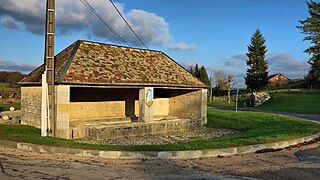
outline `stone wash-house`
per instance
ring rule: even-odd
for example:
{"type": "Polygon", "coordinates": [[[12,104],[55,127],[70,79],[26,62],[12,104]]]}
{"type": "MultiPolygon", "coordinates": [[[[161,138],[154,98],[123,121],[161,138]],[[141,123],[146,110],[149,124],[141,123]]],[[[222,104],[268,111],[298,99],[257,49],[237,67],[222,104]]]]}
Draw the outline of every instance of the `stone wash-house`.
{"type": "MultiPolygon", "coordinates": [[[[56,106],[55,136],[68,139],[85,137],[92,138],[107,138],[145,134],[164,133],[172,131],[183,131],[200,128],[207,122],[207,94],[206,85],[197,79],[181,66],[161,51],[146,50],[105,44],[78,40],[55,56],[55,102],[56,106]]],[[[40,128],[41,116],[41,75],[44,71],[44,66],[42,65],[21,80],[22,123],[40,128]]]]}

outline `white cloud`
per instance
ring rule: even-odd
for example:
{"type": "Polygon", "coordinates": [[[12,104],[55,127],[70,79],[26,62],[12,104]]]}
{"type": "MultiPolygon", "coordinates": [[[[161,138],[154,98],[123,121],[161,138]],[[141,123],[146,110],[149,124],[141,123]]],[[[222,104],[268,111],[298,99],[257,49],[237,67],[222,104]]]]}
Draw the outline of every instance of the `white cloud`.
{"type": "MultiPolygon", "coordinates": [[[[267,59],[269,63],[269,75],[279,73],[281,73],[292,79],[297,78],[302,78],[307,74],[310,67],[307,62],[300,61],[296,59],[287,53],[271,53],[267,55],[267,59]]],[[[246,75],[246,68],[247,70],[246,62],[247,56],[244,54],[237,54],[232,56],[221,59],[226,67],[223,67],[218,65],[214,66],[210,65],[205,65],[209,76],[213,76],[214,72],[221,70],[227,75],[234,75],[236,83],[236,87],[246,87],[244,78],[246,75]]],[[[188,61],[180,60],[179,63],[183,66],[187,68],[191,65],[193,66],[197,63],[193,61],[188,61]]],[[[201,66],[201,64],[198,65],[201,66]]]]}
{"type": "Polygon", "coordinates": [[[0,24],[9,29],[17,29],[21,27],[21,23],[20,23],[16,21],[12,17],[8,16],[4,16],[0,18],[0,24]]]}
{"type": "MultiPolygon", "coordinates": [[[[286,53],[271,53],[267,55],[266,59],[268,60],[269,66],[269,75],[278,73],[282,73],[283,74],[290,78],[303,78],[306,74],[308,72],[309,66],[307,62],[300,61],[291,56],[290,54],[286,53]]],[[[224,58],[226,66],[233,71],[238,72],[240,72],[234,75],[238,77],[238,81],[242,81],[244,86],[244,78],[246,74],[246,68],[247,70],[246,61],[245,63],[246,59],[247,58],[245,54],[240,54],[225,58],[224,58]]]]}
{"type": "Polygon", "coordinates": [[[38,67],[38,65],[30,64],[20,63],[16,63],[9,61],[4,61],[0,60],[0,70],[11,71],[19,71],[23,73],[28,73],[33,70],[37,67],[38,67]]]}
{"type": "Polygon", "coordinates": [[[179,43],[172,45],[168,45],[168,47],[167,45],[168,49],[173,50],[191,50],[196,48],[196,45],[194,44],[188,45],[184,43],[179,43]]]}
{"type": "Polygon", "coordinates": [[[191,66],[195,66],[196,62],[189,60],[177,60],[178,63],[182,66],[187,69],[191,66]]]}
{"type": "Polygon", "coordinates": [[[272,74],[281,73],[289,77],[290,78],[302,78],[305,76],[309,69],[309,66],[307,62],[304,62],[296,60],[296,59],[289,54],[285,53],[279,53],[275,54],[270,54],[270,56],[268,57],[270,73],[268,74],[272,74]]]}
{"type": "Polygon", "coordinates": [[[235,67],[242,68],[246,66],[246,60],[247,56],[244,54],[238,54],[231,57],[225,58],[224,57],[225,64],[226,66],[235,67]]]}
{"type": "MultiPolygon", "coordinates": [[[[44,34],[45,7],[45,1],[41,0],[0,0],[0,25],[10,29],[28,31],[34,34],[44,34]]],[[[86,34],[90,32],[93,36],[107,39],[115,42],[116,41],[112,35],[106,31],[100,23],[94,19],[94,18],[82,3],[78,0],[56,1],[56,31],[58,35],[68,35],[76,32],[86,34]]],[[[164,18],[152,13],[143,10],[133,9],[125,11],[124,4],[119,3],[115,3],[119,10],[121,12],[138,35],[147,45],[166,45],[172,37],[169,31],[169,25],[164,18]]],[[[120,36],[131,44],[136,45],[141,45],[134,35],[129,29],[118,14],[109,1],[103,0],[87,0],[99,13],[105,20],[120,36]]]]}
{"type": "MultiPolygon", "coordinates": [[[[209,77],[213,77],[215,72],[219,71],[223,71],[225,74],[226,75],[232,75],[235,77],[235,81],[236,83],[235,87],[245,87],[244,81],[245,71],[230,69],[228,69],[217,66],[208,65],[204,65],[207,71],[209,77]]],[[[185,68],[187,69],[191,66],[195,66],[196,62],[195,61],[187,60],[178,60],[177,62],[185,68]]],[[[198,66],[200,67],[204,64],[199,64],[198,62],[198,66]]]]}
{"type": "Polygon", "coordinates": [[[151,13],[141,10],[130,10],[128,14],[126,15],[128,20],[132,26],[132,27],[137,34],[145,41],[150,43],[151,44],[161,45],[166,44],[169,42],[172,37],[172,35],[170,35],[169,29],[169,25],[165,20],[163,17],[160,17],[153,13],[151,13]]]}

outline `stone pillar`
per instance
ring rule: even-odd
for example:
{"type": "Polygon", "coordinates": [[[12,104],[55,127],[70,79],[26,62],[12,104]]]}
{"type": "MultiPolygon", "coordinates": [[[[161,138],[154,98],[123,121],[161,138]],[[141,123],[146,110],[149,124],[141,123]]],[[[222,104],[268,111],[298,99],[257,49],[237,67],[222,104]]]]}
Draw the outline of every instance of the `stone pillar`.
{"type": "Polygon", "coordinates": [[[207,89],[203,89],[199,91],[201,91],[201,114],[200,112],[202,122],[203,124],[207,124],[207,89]]]}
{"type": "Polygon", "coordinates": [[[69,139],[69,113],[70,93],[70,86],[66,85],[56,85],[56,90],[55,88],[56,94],[55,98],[56,100],[56,119],[54,131],[55,137],[60,138],[64,138],[69,139]]]}
{"type": "Polygon", "coordinates": [[[146,87],[144,88],[139,90],[139,116],[138,121],[143,122],[148,122],[153,121],[154,117],[154,104],[153,100],[154,94],[154,88],[152,87],[146,87]]]}

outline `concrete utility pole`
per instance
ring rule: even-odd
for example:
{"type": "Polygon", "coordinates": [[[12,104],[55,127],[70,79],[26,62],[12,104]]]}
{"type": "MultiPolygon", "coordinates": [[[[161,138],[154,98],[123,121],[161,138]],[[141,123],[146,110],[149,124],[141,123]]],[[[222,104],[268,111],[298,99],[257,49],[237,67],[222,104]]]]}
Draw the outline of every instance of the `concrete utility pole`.
{"type": "Polygon", "coordinates": [[[45,63],[45,69],[47,77],[48,91],[48,105],[49,103],[48,110],[48,131],[54,133],[51,135],[55,136],[55,87],[54,83],[55,79],[54,62],[54,35],[55,13],[55,0],[47,0],[46,11],[46,24],[45,45],[45,60],[44,65],[45,63]]]}

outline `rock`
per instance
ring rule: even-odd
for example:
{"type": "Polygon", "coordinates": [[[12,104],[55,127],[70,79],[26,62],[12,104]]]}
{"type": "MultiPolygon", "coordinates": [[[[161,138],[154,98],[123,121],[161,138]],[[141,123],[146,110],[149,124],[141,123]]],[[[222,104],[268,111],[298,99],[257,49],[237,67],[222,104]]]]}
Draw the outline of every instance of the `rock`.
{"type": "Polygon", "coordinates": [[[10,107],[9,111],[10,110],[11,111],[15,111],[15,108],[14,107],[10,107]]]}
{"type": "Polygon", "coordinates": [[[9,116],[7,115],[2,115],[2,119],[5,121],[8,121],[9,120],[9,116]]]}
{"type": "Polygon", "coordinates": [[[252,102],[251,104],[255,107],[260,105],[266,102],[271,98],[268,92],[255,92],[253,93],[252,94],[252,102]]]}

